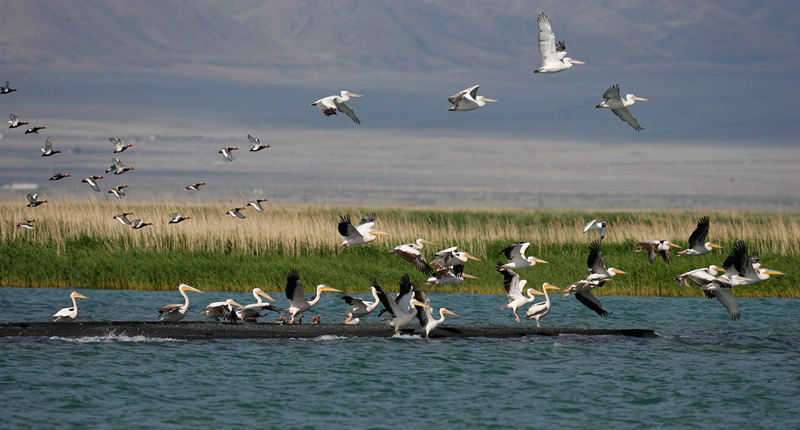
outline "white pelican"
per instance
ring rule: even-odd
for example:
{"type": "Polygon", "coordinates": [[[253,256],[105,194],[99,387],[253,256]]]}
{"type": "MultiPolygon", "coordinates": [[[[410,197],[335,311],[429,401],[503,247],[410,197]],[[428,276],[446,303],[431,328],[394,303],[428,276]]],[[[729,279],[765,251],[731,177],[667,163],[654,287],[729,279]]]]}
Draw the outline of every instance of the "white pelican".
{"type": "Polygon", "coordinates": [[[413,297],[409,299],[410,310],[390,298],[388,293],[379,286],[375,285],[375,289],[379,299],[386,311],[391,315],[385,319],[393,328],[396,334],[400,334],[400,329],[404,326],[408,324],[414,319],[418,312],[417,306],[424,307],[430,306],[418,301],[413,297]]]}
{"type": "Polygon", "coordinates": [[[436,259],[432,262],[438,266],[451,267],[465,264],[470,259],[480,261],[480,259],[471,255],[466,252],[461,252],[457,251],[457,245],[440,251],[435,254],[436,259]]]}
{"type": "Polygon", "coordinates": [[[26,220],[17,224],[16,223],[16,228],[21,228],[29,230],[35,230],[35,226],[32,225],[33,222],[38,222],[34,219],[32,220],[26,220]]]}
{"type": "Polygon", "coordinates": [[[7,94],[11,92],[17,91],[17,89],[15,88],[10,88],[9,83],[9,81],[5,81],[5,84],[1,87],[0,88],[0,94],[7,94]]]}
{"type": "Polygon", "coordinates": [[[55,173],[49,180],[53,181],[60,180],[67,177],[71,177],[71,175],[69,174],[63,174],[59,172],[57,173],[55,173]]]}
{"type": "Polygon", "coordinates": [[[123,225],[128,226],[132,225],[132,222],[128,219],[127,215],[132,215],[135,213],[127,213],[123,212],[116,215],[111,219],[115,219],[118,221],[123,225]]]}
{"type": "Polygon", "coordinates": [[[198,191],[202,188],[200,187],[207,184],[204,182],[198,182],[200,183],[194,183],[184,188],[187,190],[194,191],[198,191]]]}
{"type": "Polygon", "coordinates": [[[428,274],[432,274],[433,270],[424,257],[421,251],[425,245],[434,245],[436,244],[420,238],[414,243],[402,244],[389,251],[389,252],[397,255],[412,264],[419,271],[428,274]]]}
{"type": "Polygon", "coordinates": [[[63,308],[56,313],[52,316],[54,322],[72,322],[77,318],[78,314],[78,309],[77,304],[75,299],[78,298],[88,299],[87,297],[75,291],[74,291],[69,295],[73,303],[73,307],[63,308]]]}
{"type": "Polygon", "coordinates": [[[251,149],[248,151],[255,152],[256,152],[266,148],[270,148],[272,146],[270,145],[262,145],[260,139],[251,135],[247,135],[248,138],[252,145],[251,149]]]}
{"type": "Polygon", "coordinates": [[[145,227],[149,225],[153,225],[153,223],[149,223],[145,222],[141,219],[135,219],[131,221],[132,227],[134,229],[140,229],[145,227]]]}
{"type": "Polygon", "coordinates": [[[421,288],[414,287],[414,297],[417,301],[429,306],[427,307],[422,307],[421,312],[419,309],[416,316],[420,322],[421,327],[425,332],[425,337],[428,338],[431,331],[445,321],[445,314],[456,316],[458,315],[443,307],[439,308],[439,318],[437,319],[433,318],[433,310],[430,306],[431,303],[429,298],[421,288]]]}
{"type": "Polygon", "coordinates": [[[478,279],[474,276],[463,273],[464,265],[460,264],[452,267],[438,266],[431,276],[426,281],[426,285],[438,284],[439,285],[449,285],[462,283],[464,279],[478,279]]]}
{"type": "Polygon", "coordinates": [[[709,242],[705,242],[709,232],[710,218],[707,215],[698,221],[696,228],[690,236],[689,241],[689,247],[682,251],[678,252],[678,256],[689,255],[700,255],[708,253],[714,248],[722,248],[722,246],[709,242]]]}
{"type": "Polygon", "coordinates": [[[96,180],[104,178],[102,175],[94,175],[85,178],[80,181],[86,183],[94,190],[99,192],[101,190],[100,189],[97,185],[96,180]]]}
{"type": "Polygon", "coordinates": [[[222,147],[218,152],[218,153],[222,154],[224,158],[226,158],[229,162],[233,162],[232,151],[235,150],[239,150],[239,148],[237,147],[222,147]]]}
{"type": "Polygon", "coordinates": [[[603,95],[604,101],[594,106],[597,108],[607,108],[611,109],[613,113],[636,130],[637,131],[642,131],[643,129],[639,124],[637,120],[634,116],[628,109],[628,107],[633,105],[637,101],[649,101],[649,99],[636,96],[633,94],[627,94],[625,100],[621,99],[619,91],[619,84],[616,84],[608,89],[603,95]]]}
{"type": "Polygon", "coordinates": [[[57,153],[61,153],[63,151],[58,150],[54,151],[52,147],[52,141],[50,137],[48,137],[45,143],[45,147],[41,149],[43,158],[45,156],[50,156],[57,153]]]}
{"type": "Polygon", "coordinates": [[[32,126],[25,131],[25,134],[36,133],[34,134],[39,134],[39,130],[43,129],[47,129],[46,128],[45,126],[32,126]]]}
{"type": "Polygon", "coordinates": [[[237,318],[233,308],[234,305],[240,308],[244,306],[231,299],[227,299],[226,301],[222,301],[210,303],[201,314],[214,319],[218,322],[220,317],[231,322],[237,318]]]}
{"type": "Polygon", "coordinates": [[[785,275],[785,273],[761,267],[757,256],[753,258],[748,253],[746,245],[743,241],[738,241],[722,266],[726,272],[702,287],[707,296],[717,298],[728,311],[732,319],[737,320],[741,317],[737,301],[732,291],[733,286],[750,285],[767,279],[772,275],[785,275]]]}
{"type": "Polygon", "coordinates": [[[599,281],[583,279],[571,285],[564,290],[564,297],[568,296],[573,291],[577,300],[587,307],[595,312],[602,317],[606,317],[609,313],[602,305],[599,299],[591,293],[591,289],[602,285],[607,279],[599,281]]]}
{"type": "Polygon", "coordinates": [[[38,197],[38,193],[28,193],[26,197],[28,198],[29,204],[25,206],[28,207],[36,207],[44,203],[48,203],[48,200],[39,200],[38,197]]]}
{"type": "Polygon", "coordinates": [[[303,286],[300,280],[299,274],[299,270],[293,269],[287,277],[287,283],[285,291],[287,297],[290,301],[290,307],[282,311],[291,314],[291,319],[288,323],[294,323],[296,318],[299,314],[308,310],[312,307],[317,304],[321,297],[321,292],[340,292],[339,290],[331,288],[323,284],[319,284],[316,288],[316,296],[311,301],[307,300],[304,294],[303,286]]]}
{"type": "Polygon", "coordinates": [[[178,223],[191,218],[190,216],[186,216],[186,217],[182,216],[179,212],[174,212],[169,215],[171,219],[168,224],[178,223]]]}
{"type": "MultiPolygon", "coordinates": [[[[545,302],[539,302],[531,305],[526,312],[525,320],[535,319],[538,327],[540,327],[540,319],[549,313],[551,306],[549,295],[546,289],[554,289],[560,291],[560,288],[546,282],[542,286],[542,292],[541,294],[545,296],[545,302]]],[[[536,290],[534,294],[539,293],[536,290]]]]}
{"type": "Polygon", "coordinates": [[[161,317],[159,321],[172,322],[182,320],[185,316],[189,308],[189,299],[185,291],[191,291],[201,293],[203,292],[186,284],[181,284],[178,289],[180,293],[185,299],[184,304],[171,304],[167,305],[158,311],[161,317]]]}
{"type": "Polygon", "coordinates": [[[375,287],[374,286],[370,289],[375,300],[371,302],[370,301],[366,301],[360,298],[350,296],[344,293],[340,293],[339,297],[353,309],[349,312],[344,313],[348,318],[342,323],[346,324],[350,323],[353,319],[358,319],[373,312],[380,304],[380,300],[377,294],[375,287]]]}
{"type": "Polygon", "coordinates": [[[236,313],[237,317],[242,321],[256,321],[260,316],[260,310],[268,310],[278,312],[281,310],[267,302],[263,302],[262,297],[274,302],[276,301],[261,289],[259,288],[253,288],[252,293],[258,303],[249,304],[237,310],[236,313]]]}
{"type": "Polygon", "coordinates": [[[327,116],[336,115],[337,110],[345,114],[353,120],[356,124],[360,124],[360,121],[354,112],[346,103],[352,97],[364,97],[361,95],[353,93],[346,90],[342,90],[339,96],[334,95],[323,98],[311,104],[311,106],[316,106],[327,116]]]}
{"type": "Polygon", "coordinates": [[[248,206],[252,206],[253,208],[259,212],[263,212],[264,210],[261,203],[269,200],[265,199],[267,198],[259,198],[248,202],[248,206]]]}
{"type": "Polygon", "coordinates": [[[22,125],[26,125],[30,123],[26,121],[19,121],[18,117],[14,114],[12,114],[14,113],[10,114],[10,120],[8,121],[9,127],[10,128],[16,128],[21,126],[22,125]]]}
{"type": "Polygon", "coordinates": [[[583,234],[587,234],[587,231],[594,230],[598,230],[600,234],[601,240],[605,237],[607,229],[607,222],[603,221],[598,222],[596,218],[587,223],[583,230],[583,234]]]}
{"type": "Polygon", "coordinates": [[[120,199],[124,196],[126,195],[124,191],[124,188],[128,188],[130,186],[126,184],[125,185],[121,185],[114,187],[107,192],[109,193],[120,199]]]}
{"type": "Polygon", "coordinates": [[[246,209],[246,207],[236,207],[238,208],[233,208],[227,211],[226,213],[234,218],[244,219],[247,217],[241,213],[241,211],[246,209]]]}
{"type": "Polygon", "coordinates": [[[112,158],[113,164],[106,169],[105,173],[109,173],[109,172],[113,171],[115,175],[120,175],[130,170],[135,170],[135,167],[127,167],[123,164],[119,158],[112,158]]]}
{"type": "Polygon", "coordinates": [[[603,279],[609,279],[613,277],[617,274],[627,274],[627,272],[611,267],[607,269],[605,265],[604,258],[601,247],[601,240],[597,240],[590,244],[590,252],[587,261],[587,266],[590,273],[585,279],[589,281],[597,281],[601,283],[597,286],[602,286],[603,279]]]}
{"type": "Polygon", "coordinates": [[[340,220],[338,224],[338,231],[345,238],[341,245],[344,247],[366,244],[376,239],[376,235],[388,235],[389,233],[384,231],[376,230],[372,228],[375,224],[375,213],[364,216],[356,226],[352,226],[350,215],[340,216],[340,220]]]}
{"type": "Polygon", "coordinates": [[[640,252],[644,250],[647,251],[650,263],[653,263],[659,254],[667,264],[670,264],[672,260],[670,249],[670,247],[676,248],[680,248],[679,246],[667,240],[648,240],[641,242],[635,247],[634,252],[640,252]]]}
{"type": "Polygon", "coordinates": [[[520,241],[503,249],[501,252],[503,254],[508,258],[509,262],[501,267],[501,271],[509,268],[518,269],[535,266],[538,263],[546,263],[548,262],[533,256],[524,257],[524,253],[530,245],[530,242],[520,241]]]}
{"type": "Polygon", "coordinates": [[[566,52],[564,42],[559,42],[558,47],[556,45],[556,39],[551,27],[548,19],[543,12],[537,17],[539,31],[538,35],[539,47],[539,52],[542,58],[542,66],[534,71],[534,73],[556,73],[570,68],[575,64],[585,64],[585,62],[572,59],[566,56],[566,52]]]}
{"type": "Polygon", "coordinates": [[[529,288],[526,291],[527,297],[523,295],[523,290],[528,281],[522,280],[512,269],[502,269],[502,264],[498,261],[497,269],[504,277],[504,288],[508,298],[508,303],[501,307],[511,309],[514,314],[517,323],[521,323],[520,319],[517,313],[518,309],[526,305],[535,301],[535,296],[536,290],[529,288]]]}
{"type": "Polygon", "coordinates": [[[711,264],[708,268],[699,268],[682,274],[675,278],[683,288],[689,286],[687,280],[691,281],[701,287],[708,284],[717,278],[718,272],[723,272],[726,270],[719,266],[711,264]]]}
{"type": "Polygon", "coordinates": [[[480,85],[476,85],[466,89],[448,98],[448,101],[455,106],[449,108],[448,111],[471,111],[485,106],[487,102],[497,102],[498,100],[493,99],[482,96],[476,96],[480,85]]]}
{"type": "Polygon", "coordinates": [[[109,141],[113,144],[115,148],[114,153],[118,153],[123,151],[127,149],[128,147],[132,147],[134,145],[132,144],[125,144],[123,140],[122,139],[109,137],[109,141]]]}

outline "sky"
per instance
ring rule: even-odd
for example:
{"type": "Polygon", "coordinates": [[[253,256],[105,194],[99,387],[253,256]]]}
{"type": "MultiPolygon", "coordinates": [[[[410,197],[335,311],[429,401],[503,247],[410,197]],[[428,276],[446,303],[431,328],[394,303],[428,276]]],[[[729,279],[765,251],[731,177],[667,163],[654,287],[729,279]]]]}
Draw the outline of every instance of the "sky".
{"type": "Polygon", "coordinates": [[[40,135],[23,135],[21,129],[0,131],[0,195],[22,200],[28,187],[54,198],[113,199],[105,190],[124,181],[130,184],[128,199],[249,199],[264,194],[273,201],[291,203],[618,208],[759,208],[800,211],[800,120],[795,104],[800,94],[800,14],[791,2],[740,2],[514,1],[341,1],[136,2],[82,0],[69,3],[0,1],[0,78],[20,91],[0,96],[0,106],[30,122],[48,126],[40,135]],[[539,65],[536,16],[546,12],[558,39],[565,39],[569,56],[587,62],[561,73],[546,76],[532,73],[539,65]],[[630,108],[645,130],[638,133],[604,109],[595,109],[607,87],[619,83],[622,91],[651,99],[630,108]],[[103,172],[112,160],[111,135],[135,144],[119,157],[137,170],[106,180],[101,193],[95,193],[78,179],[103,172]],[[343,88],[366,96],[349,102],[363,123],[356,125],[343,116],[327,118],[308,104],[343,88]],[[473,112],[448,112],[447,96],[479,83],[479,93],[500,101],[473,112]],[[273,146],[256,154],[247,153],[248,133],[273,146]],[[63,153],[42,159],[40,149],[49,135],[63,153]],[[233,163],[226,162],[217,152],[221,146],[240,146],[233,163]],[[202,180],[210,184],[202,195],[189,195],[182,187],[202,180]],[[46,181],[57,170],[74,175],[58,183],[46,181]]]}

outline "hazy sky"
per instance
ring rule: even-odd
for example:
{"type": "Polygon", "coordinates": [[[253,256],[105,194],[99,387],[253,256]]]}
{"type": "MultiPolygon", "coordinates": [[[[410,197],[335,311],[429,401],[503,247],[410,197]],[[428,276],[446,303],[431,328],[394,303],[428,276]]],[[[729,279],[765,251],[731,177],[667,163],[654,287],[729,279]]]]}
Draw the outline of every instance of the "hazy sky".
{"type": "Polygon", "coordinates": [[[226,197],[265,191],[291,202],[370,203],[358,193],[381,194],[383,203],[573,206],[659,206],[757,207],[772,201],[769,207],[797,211],[800,203],[799,144],[800,15],[792,2],[628,2],[550,1],[538,2],[382,1],[98,2],[88,0],[65,3],[45,1],[0,2],[0,81],[8,80],[20,91],[0,96],[0,106],[24,120],[48,125],[47,134],[24,136],[20,130],[2,130],[0,186],[16,182],[38,183],[49,196],[67,193],[100,197],[78,182],[48,183],[49,173],[67,168],[80,177],[104,171],[112,157],[107,137],[116,135],[136,144],[120,158],[138,170],[112,180],[130,182],[132,199],[164,194],[181,198],[183,184],[211,178],[210,194],[226,197]],[[536,17],[541,11],[548,14],[557,38],[565,39],[570,57],[588,62],[556,75],[537,75],[536,17]],[[606,88],[618,82],[623,90],[651,99],[630,108],[645,130],[636,132],[608,111],[595,108],[606,88]],[[344,88],[366,96],[350,103],[363,122],[357,126],[344,117],[326,118],[308,103],[344,88]],[[448,113],[447,96],[475,84],[481,84],[480,94],[501,100],[476,112],[448,113]],[[237,153],[237,162],[227,165],[216,152],[220,146],[248,146],[246,134],[255,134],[274,147],[256,154],[237,153]],[[68,151],[42,160],[39,150],[48,135],[68,151]]]}

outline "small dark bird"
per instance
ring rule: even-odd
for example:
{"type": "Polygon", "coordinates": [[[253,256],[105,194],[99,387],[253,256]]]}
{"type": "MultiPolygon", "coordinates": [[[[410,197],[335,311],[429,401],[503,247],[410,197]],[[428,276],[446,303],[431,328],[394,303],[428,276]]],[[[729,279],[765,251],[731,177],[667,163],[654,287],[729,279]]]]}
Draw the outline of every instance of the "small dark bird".
{"type": "Polygon", "coordinates": [[[56,173],[50,178],[48,179],[52,181],[60,180],[67,177],[71,177],[71,175],[69,174],[56,173]]]}
{"type": "Polygon", "coordinates": [[[35,133],[38,134],[39,130],[43,129],[47,129],[46,128],[45,126],[35,126],[28,128],[25,132],[25,134],[35,133]]]}

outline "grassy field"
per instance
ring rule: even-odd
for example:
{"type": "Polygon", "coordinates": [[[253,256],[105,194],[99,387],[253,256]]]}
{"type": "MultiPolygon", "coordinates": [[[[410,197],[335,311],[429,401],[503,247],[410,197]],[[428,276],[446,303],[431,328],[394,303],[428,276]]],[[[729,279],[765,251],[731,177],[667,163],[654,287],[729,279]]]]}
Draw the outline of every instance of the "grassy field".
{"type": "Polygon", "coordinates": [[[245,209],[246,219],[234,219],[223,212],[242,203],[229,201],[198,204],[164,201],[140,204],[70,200],[29,209],[17,201],[0,203],[0,286],[70,286],[129,289],[172,289],[184,282],[201,289],[244,291],[257,286],[270,291],[283,290],[287,271],[298,266],[306,286],[322,283],[352,293],[367,292],[373,278],[393,290],[403,272],[422,282],[426,276],[413,270],[410,264],[387,252],[396,245],[424,238],[438,244],[424,251],[430,261],[434,252],[454,245],[482,259],[468,262],[464,271],[479,278],[454,286],[428,288],[437,291],[502,293],[502,278],[494,269],[497,261],[505,261],[499,252],[507,245],[522,240],[533,243],[527,252],[550,262],[519,271],[535,287],[546,281],[563,288],[586,275],[587,244],[599,236],[594,232],[582,235],[582,227],[593,218],[605,219],[611,225],[603,246],[606,264],[629,272],[606,284],[600,293],[630,295],[701,295],[699,288],[681,289],[673,278],[685,271],[723,262],[729,249],[695,257],[681,257],[668,267],[660,260],[651,266],[644,255],[632,251],[641,239],[668,239],[684,247],[699,217],[708,214],[712,218],[710,240],[729,248],[737,240],[744,240],[752,251],[760,251],[763,266],[788,273],[736,291],[737,296],[800,297],[797,271],[793,269],[800,255],[800,214],[748,212],[633,211],[493,210],[410,209],[394,207],[267,206],[265,213],[245,209]],[[377,227],[392,233],[368,245],[343,250],[336,226],[339,216],[350,212],[354,220],[369,212],[377,212],[377,227]],[[123,210],[154,224],[138,231],[123,226],[111,217],[123,210]],[[193,219],[170,226],[168,214],[176,210],[193,219]],[[17,223],[26,219],[37,219],[35,232],[14,228],[17,223]]]}

